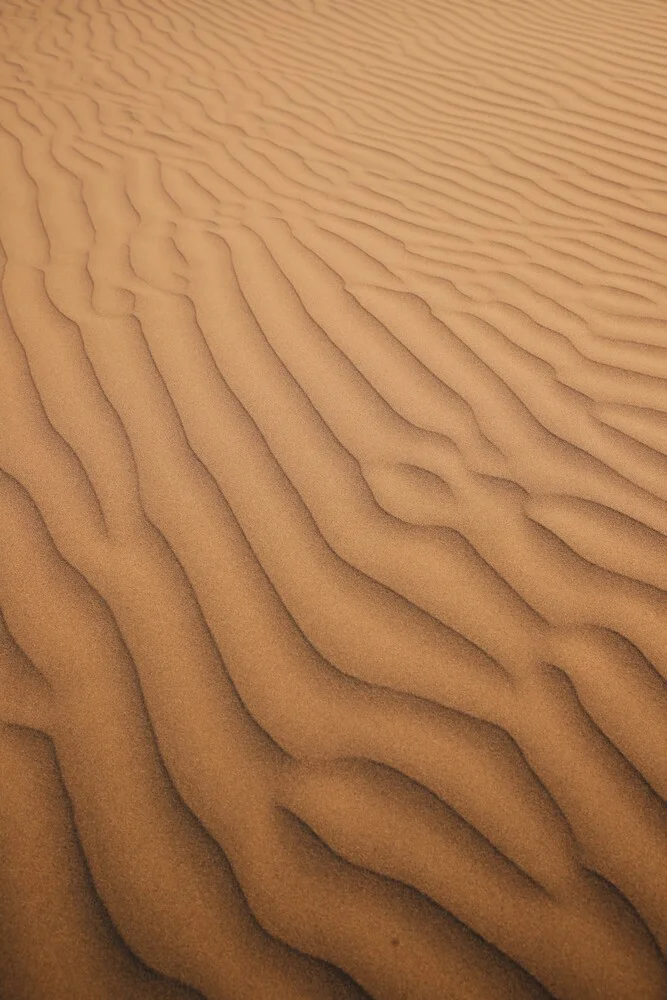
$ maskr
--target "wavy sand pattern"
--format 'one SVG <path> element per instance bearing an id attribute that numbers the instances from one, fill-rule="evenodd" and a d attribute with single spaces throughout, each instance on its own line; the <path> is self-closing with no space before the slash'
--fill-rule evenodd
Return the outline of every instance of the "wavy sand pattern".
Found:
<path id="1" fill-rule="evenodd" d="M 369 997 L 379 1000 L 663 1000 L 667 994 L 667 164 L 667 8 L 658 0 L 410 0 L 5 0 L 0 11 L 0 527 L 0 994 L 9 1000 L 307 1000 Z"/>

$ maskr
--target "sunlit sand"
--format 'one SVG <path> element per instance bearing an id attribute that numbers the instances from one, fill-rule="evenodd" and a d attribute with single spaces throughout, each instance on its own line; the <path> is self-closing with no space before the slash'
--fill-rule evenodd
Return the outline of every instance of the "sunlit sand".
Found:
<path id="1" fill-rule="evenodd" d="M 667 8 L 658 0 L 413 0 L 2 0 L 0 23 L 0 992 L 5 1000 L 539 1000 L 665 1000 L 667 991 Z"/>

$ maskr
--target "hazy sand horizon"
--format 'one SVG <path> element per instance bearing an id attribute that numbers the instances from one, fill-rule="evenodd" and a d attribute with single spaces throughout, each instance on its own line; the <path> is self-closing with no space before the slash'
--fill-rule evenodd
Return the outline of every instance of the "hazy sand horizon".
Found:
<path id="1" fill-rule="evenodd" d="M 0 21 L 0 995 L 7 1000 L 237 1000 L 312 1000 L 369 996 L 381 1000 L 666 1000 L 667 982 L 667 8 L 657 0 L 508 0 L 160 0 L 2 0 Z"/>

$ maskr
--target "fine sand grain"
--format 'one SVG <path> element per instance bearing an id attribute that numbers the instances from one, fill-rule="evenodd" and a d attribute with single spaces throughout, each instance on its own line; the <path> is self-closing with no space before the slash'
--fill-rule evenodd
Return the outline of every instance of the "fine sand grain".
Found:
<path id="1" fill-rule="evenodd" d="M 0 996 L 5 1000 L 598 1000 L 664 1000 L 667 996 L 667 6 L 656 0 L 0 0 Z"/>

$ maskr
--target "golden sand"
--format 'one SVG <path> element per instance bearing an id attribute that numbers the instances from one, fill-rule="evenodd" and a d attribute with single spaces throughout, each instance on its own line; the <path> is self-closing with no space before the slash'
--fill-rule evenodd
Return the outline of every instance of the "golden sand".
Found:
<path id="1" fill-rule="evenodd" d="M 525 1000 L 665 1000 L 667 992 L 667 8 L 657 0 L 1 0 L 0 24 L 0 996 L 5 1000 Z"/>

